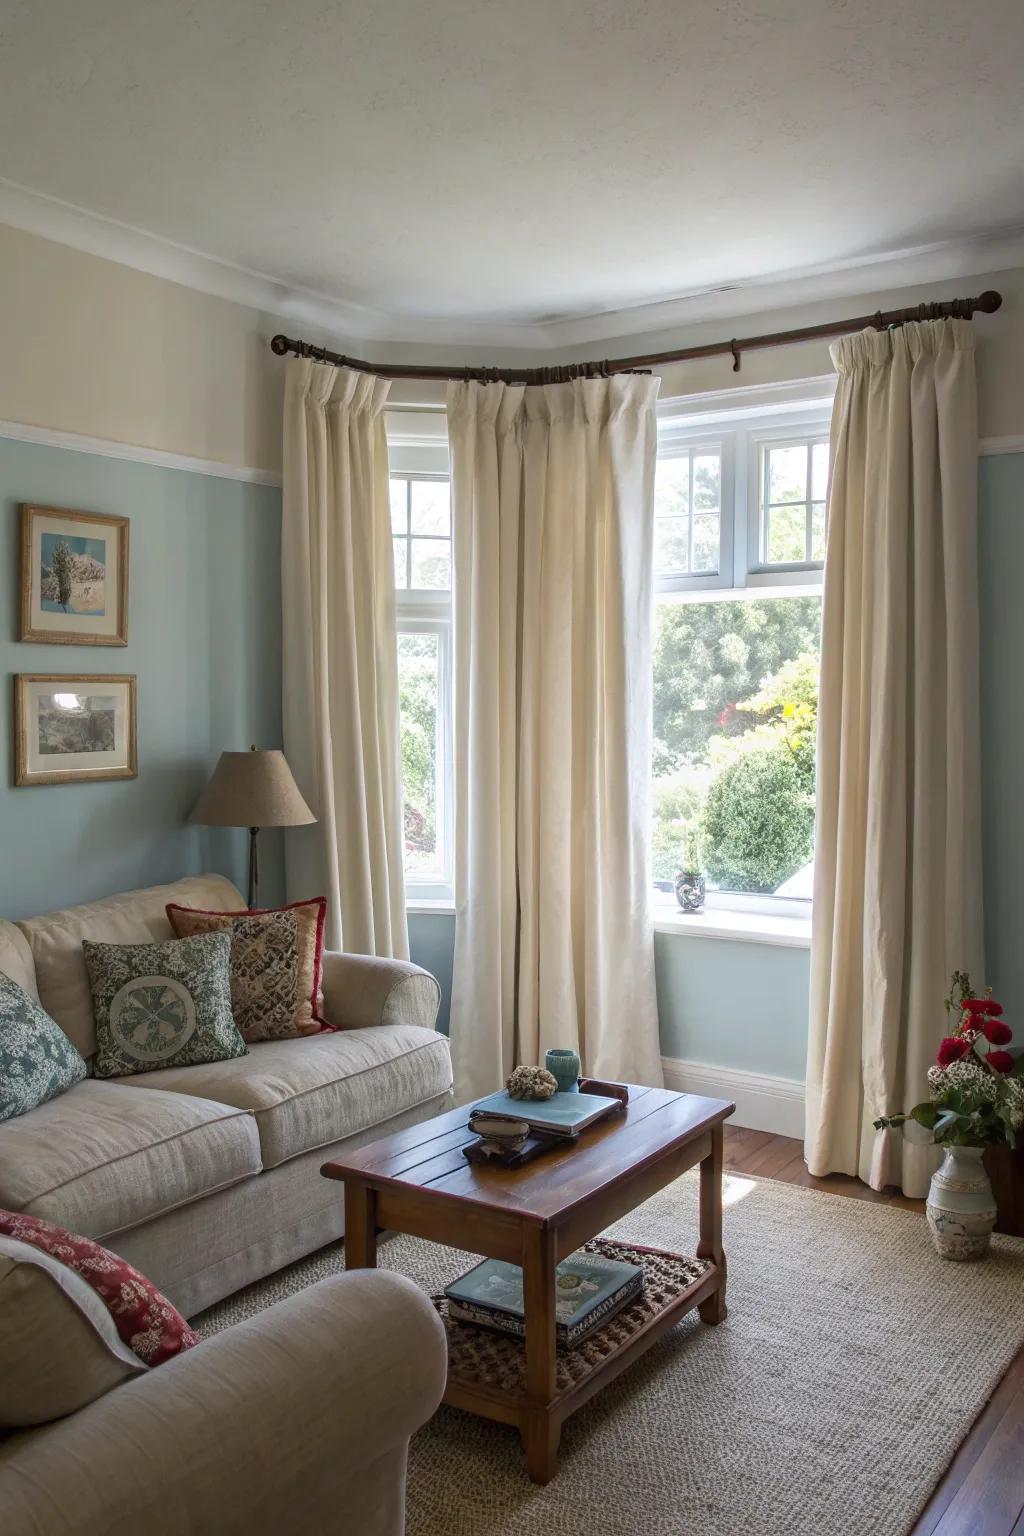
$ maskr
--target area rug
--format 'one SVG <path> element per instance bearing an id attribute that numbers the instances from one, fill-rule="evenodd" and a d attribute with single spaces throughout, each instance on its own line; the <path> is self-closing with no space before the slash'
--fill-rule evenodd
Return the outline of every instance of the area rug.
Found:
<path id="1" fill-rule="evenodd" d="M 1024 1241 L 995 1237 L 991 1256 L 981 1264 L 956 1264 L 936 1257 L 921 1215 L 766 1180 L 729 1175 L 724 1239 L 729 1263 L 728 1320 L 708 1329 L 692 1314 L 564 1425 L 558 1474 L 545 1489 L 529 1484 L 516 1432 L 445 1407 L 412 1441 L 406 1536 L 805 1536 L 900 1536 L 908 1530 L 1024 1338 Z M 698 1182 L 690 1173 L 610 1229 L 625 1240 L 693 1252 Z M 210 1309 L 195 1324 L 205 1336 L 343 1267 L 342 1245 L 338 1243 Z M 472 1257 L 401 1235 L 381 1245 L 379 1262 L 435 1291 L 475 1262 Z"/>

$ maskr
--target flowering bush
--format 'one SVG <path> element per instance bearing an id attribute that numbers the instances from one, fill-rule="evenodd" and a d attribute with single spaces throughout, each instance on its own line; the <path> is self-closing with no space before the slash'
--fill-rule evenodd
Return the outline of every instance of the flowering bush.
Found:
<path id="1" fill-rule="evenodd" d="M 951 1033 L 941 1041 L 935 1063 L 926 1073 L 932 1096 L 906 1114 L 880 1118 L 873 1123 L 877 1129 L 902 1127 L 908 1119 L 926 1128 L 937 1143 L 976 1146 L 1004 1143 L 1014 1147 L 1018 1135 L 1024 1132 L 1024 1053 L 1002 1049 L 1013 1039 L 1013 1032 L 1002 1019 L 1003 1007 L 986 992 L 981 996 L 974 996 L 968 974 L 956 971 L 945 1006 L 948 1015 L 957 1018 Z"/>

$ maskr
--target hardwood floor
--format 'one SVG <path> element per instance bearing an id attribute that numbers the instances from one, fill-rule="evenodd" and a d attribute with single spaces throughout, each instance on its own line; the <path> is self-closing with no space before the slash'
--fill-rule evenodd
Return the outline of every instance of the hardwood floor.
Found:
<path id="1" fill-rule="evenodd" d="M 912 1536 L 1024 1536 L 1024 1353 L 1022 1349 L 996 1389 L 935 1490 L 913 1530 Z M 728 1171 L 777 1179 L 836 1195 L 924 1211 L 924 1202 L 896 1194 L 873 1192 L 857 1180 L 841 1175 L 813 1179 L 804 1167 L 801 1142 L 792 1138 L 725 1126 L 725 1166 Z"/>

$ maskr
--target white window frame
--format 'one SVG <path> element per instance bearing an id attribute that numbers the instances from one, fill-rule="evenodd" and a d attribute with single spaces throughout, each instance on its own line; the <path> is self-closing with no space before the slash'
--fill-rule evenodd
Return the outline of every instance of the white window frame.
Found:
<path id="1" fill-rule="evenodd" d="M 801 398 L 799 385 L 772 386 L 663 401 L 659 408 L 658 459 L 719 446 L 721 453 L 720 550 L 718 573 L 695 575 L 654 575 L 654 599 L 685 602 L 737 600 L 821 594 L 823 562 L 767 563 L 763 557 L 763 526 L 766 509 L 761 497 L 765 448 L 793 442 L 828 441 L 834 380 L 805 381 L 807 398 Z M 654 904 L 656 930 L 800 946 L 810 943 L 810 900 L 750 893 L 708 892 L 703 915 L 688 916 L 679 912 L 673 895 L 658 892 Z"/>
<path id="2" fill-rule="evenodd" d="M 435 807 L 438 861 L 438 872 L 434 877 L 405 872 L 406 904 L 409 911 L 451 908 L 454 900 L 454 766 L 452 672 L 452 590 L 395 588 L 396 626 L 399 634 L 425 634 L 437 636 L 438 693 L 436 726 L 435 785 Z M 447 439 L 437 432 L 395 431 L 389 422 L 388 435 L 391 479 L 448 481 L 450 475 L 437 467 L 439 449 L 447 450 Z M 407 541 L 407 573 L 410 558 Z M 411 539 L 411 523 L 406 538 Z"/>

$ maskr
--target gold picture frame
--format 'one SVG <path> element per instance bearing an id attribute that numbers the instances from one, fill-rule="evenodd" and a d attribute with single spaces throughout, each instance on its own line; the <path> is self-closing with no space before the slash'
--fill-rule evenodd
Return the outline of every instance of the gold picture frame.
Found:
<path id="1" fill-rule="evenodd" d="M 19 640 L 38 643 L 109 646 L 128 645 L 129 518 L 46 506 L 21 504 L 21 599 Z"/>
<path id="2" fill-rule="evenodd" d="M 15 786 L 45 785 L 125 779 L 138 777 L 136 675 L 55 674 L 17 674 L 14 681 Z"/>

